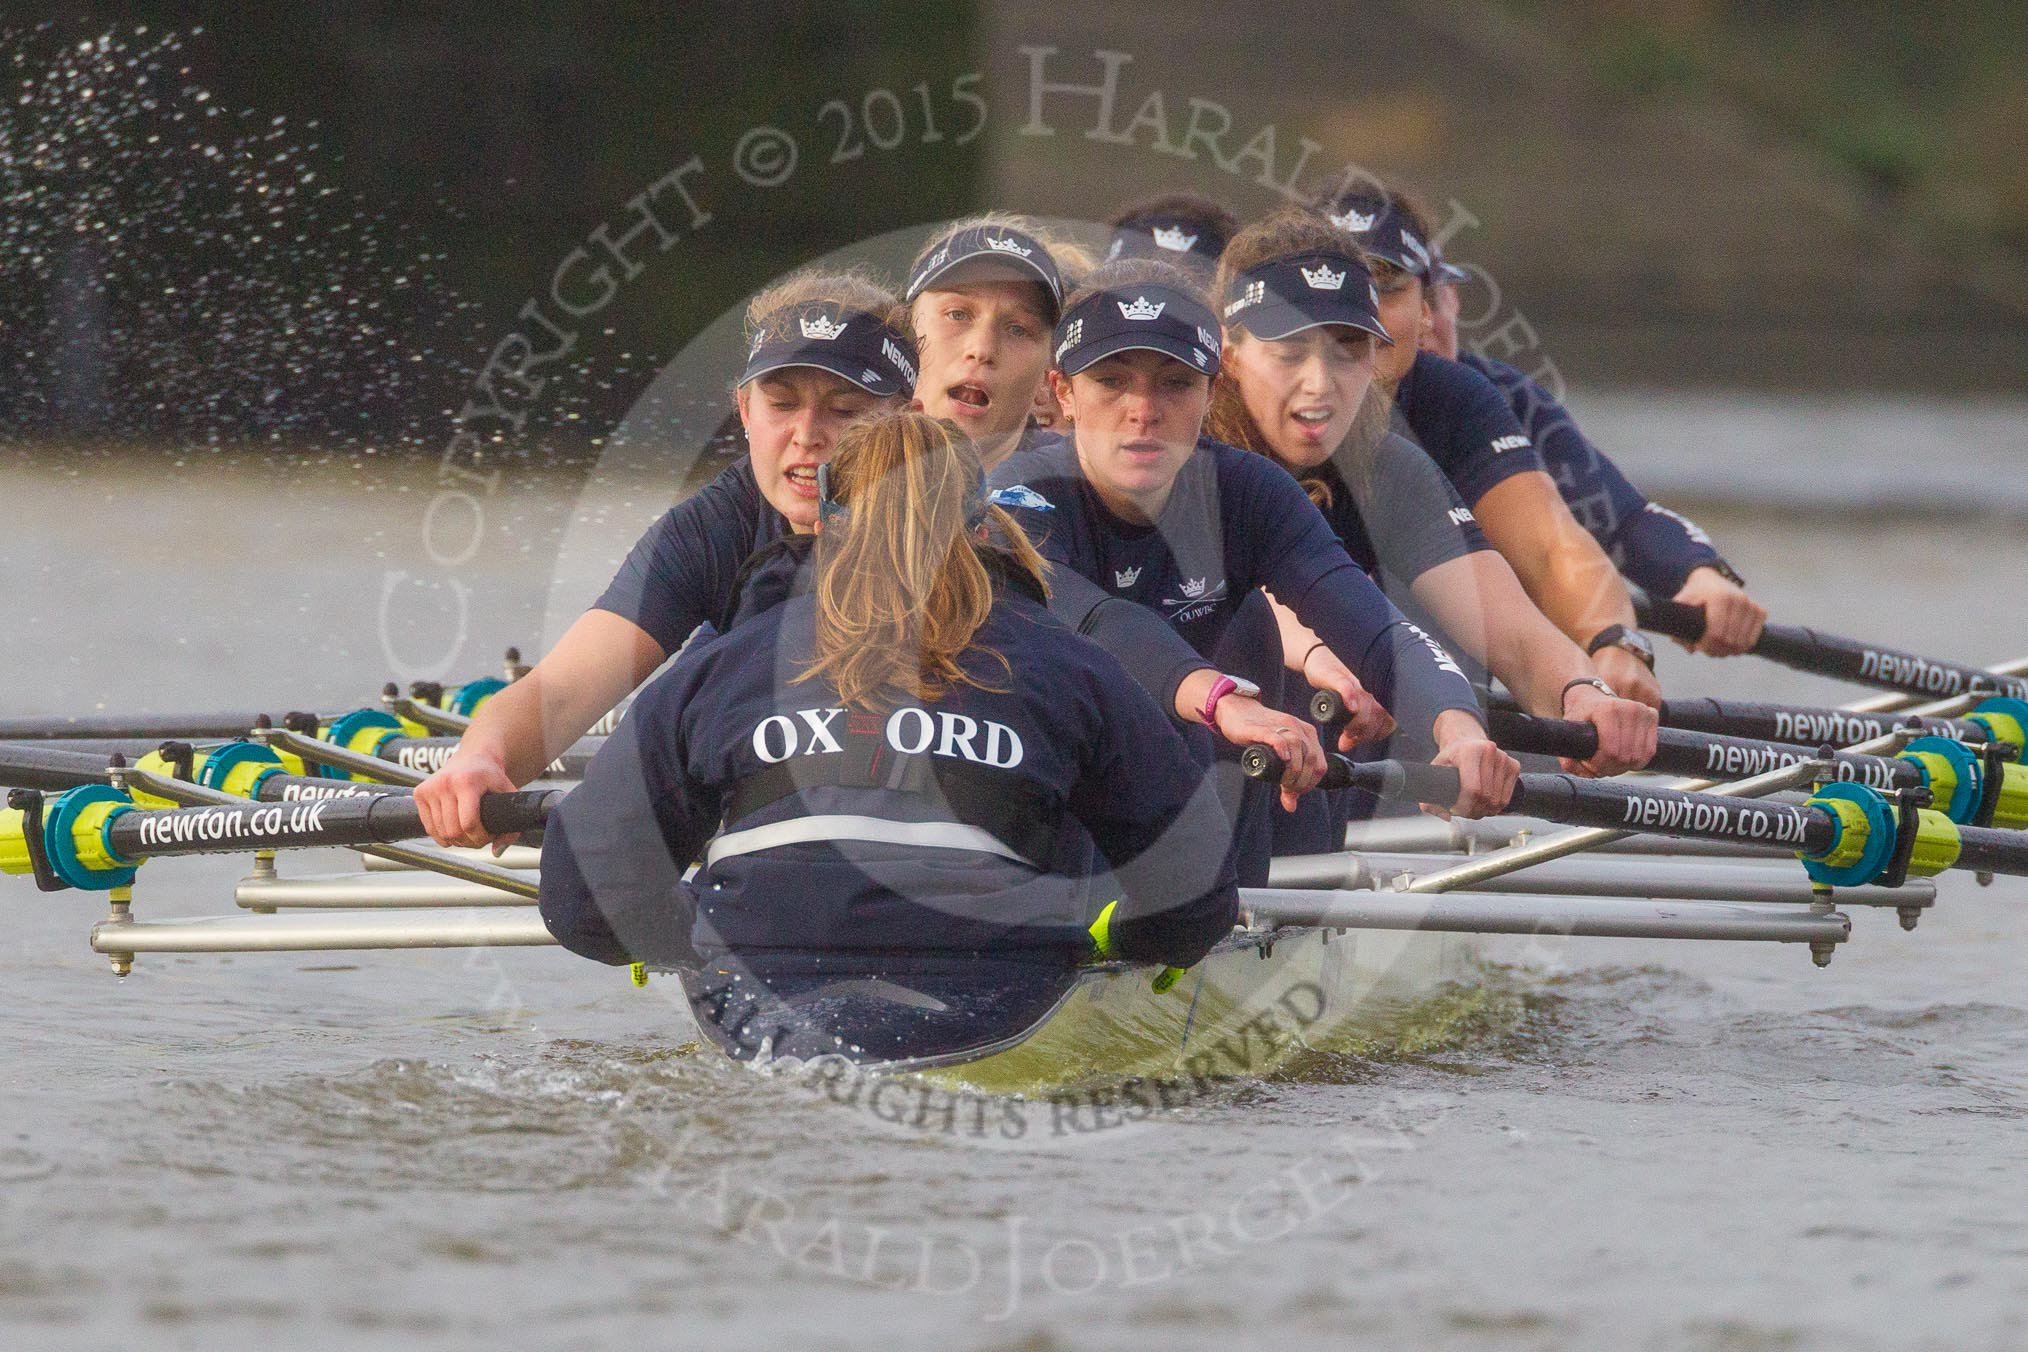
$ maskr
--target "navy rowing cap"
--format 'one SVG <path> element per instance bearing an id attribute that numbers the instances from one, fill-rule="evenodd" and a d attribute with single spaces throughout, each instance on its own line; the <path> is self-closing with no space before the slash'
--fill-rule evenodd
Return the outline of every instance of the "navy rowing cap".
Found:
<path id="1" fill-rule="evenodd" d="M 1149 215 L 1135 218 L 1131 224 L 1124 224 L 1116 229 L 1106 257 L 1108 262 L 1121 258 L 1156 258 L 1206 271 L 1214 270 L 1229 238 L 1199 221 L 1180 216 Z"/>
<path id="2" fill-rule="evenodd" d="M 1270 259 L 1232 278 L 1226 294 L 1224 317 L 1259 339 L 1274 341 L 1323 325 L 1343 325 L 1362 330 L 1391 345 L 1393 340 L 1378 317 L 1378 294 L 1368 269 L 1354 257 L 1336 252 L 1311 252 Z"/>
<path id="3" fill-rule="evenodd" d="M 1125 286 L 1098 291 L 1073 307 L 1055 330 L 1054 363 L 1066 376 L 1074 375 L 1102 359 L 1129 350 L 1149 350 L 1164 354 L 1210 377 L 1219 370 L 1219 322 L 1202 302 L 1187 293 L 1160 284 L 1140 286 Z"/>
<path id="4" fill-rule="evenodd" d="M 875 315 L 827 301 L 815 301 L 796 306 L 779 324 L 771 317 L 769 328 L 755 336 L 739 385 L 744 385 L 768 373 L 790 367 L 812 367 L 827 371 L 879 397 L 912 394 L 916 379 L 916 353 L 912 341 Z"/>
<path id="5" fill-rule="evenodd" d="M 929 286 L 967 265 L 995 263 L 1019 276 L 1040 282 L 1049 296 L 1051 321 L 1060 313 L 1064 294 L 1061 278 L 1049 250 L 1036 238 L 1018 229 L 999 226 L 975 226 L 955 231 L 924 259 L 908 283 L 904 299 L 911 303 Z"/>
<path id="6" fill-rule="evenodd" d="M 1369 254 L 1429 283 L 1433 280 L 1434 257 L 1431 248 L 1417 233 L 1405 214 L 1391 199 L 1375 193 L 1353 192 L 1339 195 L 1325 206 L 1324 214 L 1332 224 L 1354 235 Z"/>

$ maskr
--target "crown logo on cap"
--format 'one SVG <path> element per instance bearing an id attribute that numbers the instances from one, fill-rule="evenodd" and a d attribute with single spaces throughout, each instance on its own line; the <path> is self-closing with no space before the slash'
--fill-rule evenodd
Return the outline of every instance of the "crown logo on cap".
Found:
<path id="1" fill-rule="evenodd" d="M 1152 231 L 1155 244 L 1163 249 L 1175 252 L 1188 252 L 1194 247 L 1199 237 L 1194 234 L 1186 235 L 1180 226 L 1158 227 Z"/>
<path id="2" fill-rule="evenodd" d="M 1320 263 L 1315 269 L 1299 267 L 1301 274 L 1308 285 L 1314 290 L 1336 291 L 1341 289 L 1347 277 L 1347 270 L 1334 271 L 1325 263 Z"/>
<path id="3" fill-rule="evenodd" d="M 995 239 L 989 236 L 984 240 L 988 247 L 999 252 L 1010 253 L 1026 258 L 1030 256 L 1032 252 L 1031 248 L 1024 247 L 1011 238 Z"/>
<path id="4" fill-rule="evenodd" d="M 1362 233 L 1371 230 L 1379 213 L 1361 214 L 1354 210 L 1349 209 L 1341 214 L 1329 214 L 1328 219 L 1338 228 L 1354 233 Z"/>
<path id="5" fill-rule="evenodd" d="M 1151 303 L 1146 296 L 1139 296 L 1131 304 L 1124 302 L 1116 302 L 1123 318 L 1136 321 L 1151 321 L 1159 317 L 1166 307 L 1166 303 Z"/>
<path id="6" fill-rule="evenodd" d="M 848 327 L 847 323 L 834 323 L 824 315 L 804 316 L 800 321 L 800 328 L 804 338 L 816 340 L 833 340 L 840 336 Z"/>

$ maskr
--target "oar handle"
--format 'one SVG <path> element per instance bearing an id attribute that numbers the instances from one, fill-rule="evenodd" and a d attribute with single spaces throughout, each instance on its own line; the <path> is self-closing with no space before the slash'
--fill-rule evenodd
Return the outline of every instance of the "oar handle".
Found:
<path id="1" fill-rule="evenodd" d="M 1340 753 L 1326 751 L 1327 771 L 1318 787 L 1322 789 L 1362 788 L 1383 797 L 1412 799 L 1441 806 L 1456 802 L 1461 790 L 1457 770 L 1447 766 L 1387 760 L 1359 763 Z M 1254 743 L 1243 750 L 1240 757 L 1242 772 L 1249 779 L 1279 784 L 1287 770 L 1287 762 L 1270 746 Z"/>
<path id="2" fill-rule="evenodd" d="M 1704 636 L 1707 620 L 1704 608 L 1644 594 L 1635 596 L 1636 619 L 1641 628 L 1689 643 L 1695 643 Z"/>
<path id="3" fill-rule="evenodd" d="M 520 834 L 542 829 L 550 812 L 563 795 L 558 790 L 521 790 L 512 792 L 493 792 L 480 795 L 480 816 L 482 825 L 492 835 Z"/>
<path id="4" fill-rule="evenodd" d="M 1598 730 L 1589 723 L 1535 717 L 1505 709 L 1495 709 L 1488 712 L 1487 725 L 1492 740 L 1506 750 L 1561 757 L 1581 761 L 1590 759 L 1598 750 Z"/>

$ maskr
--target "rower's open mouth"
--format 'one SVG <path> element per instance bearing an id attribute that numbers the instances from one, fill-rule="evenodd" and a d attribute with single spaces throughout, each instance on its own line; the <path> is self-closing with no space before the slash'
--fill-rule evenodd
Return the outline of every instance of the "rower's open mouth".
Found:
<path id="1" fill-rule="evenodd" d="M 1325 408 L 1321 409 L 1308 409 L 1294 411 L 1291 416 L 1299 423 L 1311 427 L 1320 427 L 1328 423 L 1335 415 L 1335 409 Z"/>
<path id="2" fill-rule="evenodd" d="M 812 497 L 817 495 L 816 464 L 802 464 L 788 467 L 783 470 L 783 478 L 790 487 L 800 494 Z"/>
<path id="3" fill-rule="evenodd" d="M 991 397 L 984 387 L 972 382 L 964 382 L 951 387 L 947 393 L 952 403 L 962 408 L 981 413 L 991 406 Z"/>

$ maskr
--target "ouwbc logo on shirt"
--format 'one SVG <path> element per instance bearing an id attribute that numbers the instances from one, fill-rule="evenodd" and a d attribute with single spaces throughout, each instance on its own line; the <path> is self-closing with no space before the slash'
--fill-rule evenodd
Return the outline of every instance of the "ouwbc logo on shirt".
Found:
<path id="1" fill-rule="evenodd" d="M 1213 581 L 1207 577 L 1181 578 L 1175 586 L 1180 595 L 1161 597 L 1158 604 L 1167 610 L 1169 620 L 1180 623 L 1192 621 L 1211 613 L 1227 598 L 1228 584 L 1224 578 Z"/>

